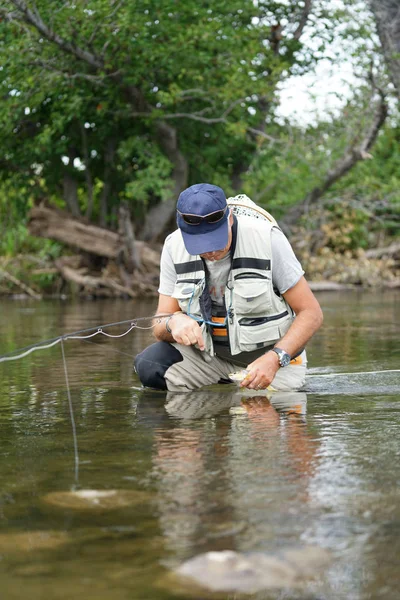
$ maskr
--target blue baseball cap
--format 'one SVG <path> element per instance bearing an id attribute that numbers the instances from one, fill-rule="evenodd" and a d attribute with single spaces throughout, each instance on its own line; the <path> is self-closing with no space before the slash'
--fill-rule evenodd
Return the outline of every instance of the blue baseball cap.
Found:
<path id="1" fill-rule="evenodd" d="M 183 239 L 186 249 L 191 255 L 195 255 L 222 250 L 228 244 L 228 225 L 229 211 L 224 191 L 220 187 L 210 184 L 202 183 L 193 185 L 182 192 L 178 198 L 177 209 L 177 224 L 182 233 Z M 204 220 L 197 224 L 190 224 L 183 219 L 182 214 L 205 216 L 218 211 L 225 211 L 221 219 L 214 223 L 210 223 Z"/>

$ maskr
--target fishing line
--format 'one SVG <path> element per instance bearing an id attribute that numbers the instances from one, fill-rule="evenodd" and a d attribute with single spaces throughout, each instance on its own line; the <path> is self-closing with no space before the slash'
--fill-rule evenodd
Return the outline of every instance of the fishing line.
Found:
<path id="1" fill-rule="evenodd" d="M 0 363 L 6 361 L 17 360 L 24 357 L 37 350 L 43 350 L 54 346 L 64 340 L 71 339 L 77 339 L 86 340 L 97 335 L 103 335 L 112 338 L 120 338 L 126 335 L 136 328 L 143 330 L 152 329 L 155 325 L 153 324 L 147 327 L 136 325 L 140 321 L 155 319 L 159 319 L 169 316 L 174 313 L 162 313 L 151 316 L 147 316 L 103 325 L 99 325 L 74 332 L 27 346 L 9 353 L 0 356 Z M 129 329 L 121 334 L 114 335 L 106 333 L 104 329 L 116 326 L 124 325 L 130 323 Z M 79 335 L 91 332 L 89 335 Z"/>
<path id="2" fill-rule="evenodd" d="M 317 374 L 319 373 L 310 374 L 307 374 L 307 377 L 330 377 L 358 375 L 367 375 L 372 374 L 389 373 L 400 372 L 400 369 L 393 369 L 389 370 L 382 370 L 362 372 L 344 372 L 326 373 Z"/>
<path id="3" fill-rule="evenodd" d="M 67 394 L 71 423 L 72 432 L 73 436 L 74 450 L 75 474 L 75 482 L 77 486 L 79 483 L 79 462 L 78 443 L 77 439 L 76 426 L 74 417 L 73 408 L 70 390 L 68 373 L 67 366 L 64 349 L 64 341 L 65 340 L 61 339 L 61 348 L 63 361 L 65 380 L 66 382 Z"/>
<path id="4" fill-rule="evenodd" d="M 162 318 L 170 315 L 172 313 L 163 313 L 152 316 L 141 317 L 134 319 L 111 323 L 81 330 L 67 334 L 48 340 L 43 341 L 20 349 L 5 355 L 0 356 L 0 362 L 22 359 L 37 350 L 44 350 L 53 347 L 59 343 L 61 344 L 61 349 L 68 402 L 72 433 L 74 450 L 74 473 L 76 486 L 79 486 L 79 455 L 77 433 L 69 381 L 68 371 L 64 347 L 64 341 L 68 339 L 75 340 L 81 340 L 90 343 L 94 343 L 90 339 L 98 335 L 103 335 L 109 338 L 121 338 L 127 335 L 135 328 L 145 330 L 153 328 L 155 324 L 146 327 L 142 327 L 137 324 L 140 321 L 158 319 L 158 324 Z M 131 326 L 124 332 L 120 334 L 109 334 L 103 330 L 115 326 L 126 325 L 128 322 Z M 126 354 L 117 350 L 115 350 L 121 354 Z"/>

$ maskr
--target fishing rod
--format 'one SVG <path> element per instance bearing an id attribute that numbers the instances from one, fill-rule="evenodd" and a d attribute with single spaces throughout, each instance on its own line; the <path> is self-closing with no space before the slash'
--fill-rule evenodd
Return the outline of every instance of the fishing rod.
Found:
<path id="1" fill-rule="evenodd" d="M 155 325 L 153 324 L 147 327 L 139 326 L 137 323 L 142 321 L 158 319 L 158 324 L 161 319 L 169 316 L 174 313 L 160 313 L 155 315 L 140 317 L 133 319 L 99 325 L 92 327 L 69 333 L 50 339 L 41 341 L 0 356 L 0 363 L 8 361 L 15 360 L 22 358 L 37 350 L 42 350 L 50 348 L 68 339 L 75 339 L 86 340 L 94 337 L 98 335 L 103 335 L 110 338 L 119 338 L 123 337 L 129 333 L 134 329 L 152 329 Z M 105 329 L 126 324 L 130 325 L 128 329 L 121 334 L 112 334 L 106 333 Z"/>

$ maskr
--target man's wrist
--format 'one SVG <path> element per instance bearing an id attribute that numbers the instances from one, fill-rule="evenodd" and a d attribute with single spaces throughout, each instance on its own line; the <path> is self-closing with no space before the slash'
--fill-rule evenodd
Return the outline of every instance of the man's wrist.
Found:
<path id="1" fill-rule="evenodd" d="M 185 314 L 181 311 L 176 311 L 176 312 L 168 316 L 165 321 L 165 327 L 167 332 L 172 335 L 172 331 L 169 324 L 172 318 L 177 315 L 180 314 Z"/>
<path id="2" fill-rule="evenodd" d="M 170 328 L 169 323 L 172 318 L 175 315 L 171 315 L 167 317 L 165 321 L 165 327 L 167 332 L 172 335 L 172 330 Z"/>
<path id="3" fill-rule="evenodd" d="M 270 348 L 270 352 L 274 354 L 277 357 L 278 361 L 280 367 L 284 367 L 289 365 L 291 360 L 291 356 L 284 350 L 278 347 Z"/>

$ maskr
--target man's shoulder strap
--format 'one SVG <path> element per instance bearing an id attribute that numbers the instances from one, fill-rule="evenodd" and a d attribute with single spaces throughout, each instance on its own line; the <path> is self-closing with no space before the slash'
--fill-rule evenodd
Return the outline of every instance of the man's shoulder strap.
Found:
<path id="1" fill-rule="evenodd" d="M 240 216 L 240 215 L 247 216 L 268 221 L 277 227 L 278 225 L 274 217 L 264 209 L 259 206 L 244 194 L 241 194 L 234 197 L 227 198 L 227 204 L 232 210 L 233 214 Z"/>

